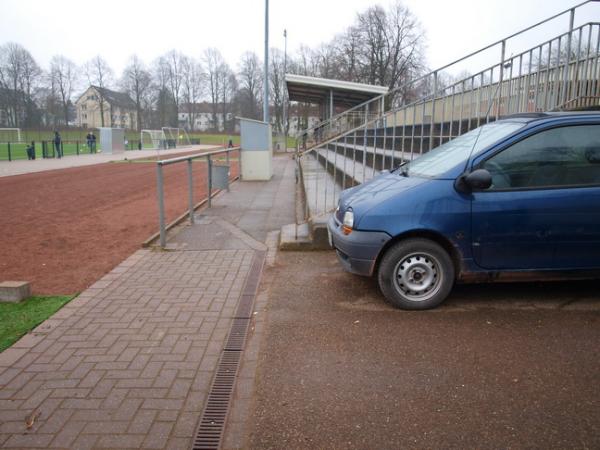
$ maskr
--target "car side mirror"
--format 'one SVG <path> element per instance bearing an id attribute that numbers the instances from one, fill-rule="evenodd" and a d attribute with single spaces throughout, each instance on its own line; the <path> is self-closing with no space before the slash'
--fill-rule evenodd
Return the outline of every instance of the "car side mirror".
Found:
<path id="1" fill-rule="evenodd" d="M 492 184 L 492 177 L 489 171 L 485 169 L 477 169 L 470 173 L 465 174 L 458 178 L 456 184 L 456 188 L 461 192 L 467 193 L 476 190 L 481 190 L 488 189 Z"/>
<path id="2" fill-rule="evenodd" d="M 464 180 L 466 185 L 473 189 L 481 190 L 482 189 L 488 189 L 492 184 L 492 177 L 489 171 L 485 169 L 478 169 L 465 176 Z"/>

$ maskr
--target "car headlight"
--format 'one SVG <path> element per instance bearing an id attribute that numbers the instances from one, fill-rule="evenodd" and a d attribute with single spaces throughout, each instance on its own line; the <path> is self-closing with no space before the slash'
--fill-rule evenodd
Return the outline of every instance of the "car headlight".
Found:
<path id="1" fill-rule="evenodd" d="M 354 215 L 352 210 L 347 210 L 344 214 L 343 220 L 343 224 L 342 229 L 343 233 L 347 235 L 351 233 L 353 228 L 354 222 Z"/>

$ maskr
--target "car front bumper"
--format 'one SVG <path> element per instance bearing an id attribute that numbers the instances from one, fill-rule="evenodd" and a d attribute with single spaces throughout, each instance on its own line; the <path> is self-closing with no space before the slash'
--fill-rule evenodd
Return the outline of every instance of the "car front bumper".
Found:
<path id="1" fill-rule="evenodd" d="M 362 231 L 354 230 L 348 235 L 343 234 L 341 224 L 336 218 L 333 213 L 328 222 L 328 229 L 330 242 L 331 246 L 335 249 L 339 260 L 345 270 L 359 275 L 368 276 L 373 275 L 376 260 L 383 246 L 392 238 L 386 233 L 382 232 Z"/>

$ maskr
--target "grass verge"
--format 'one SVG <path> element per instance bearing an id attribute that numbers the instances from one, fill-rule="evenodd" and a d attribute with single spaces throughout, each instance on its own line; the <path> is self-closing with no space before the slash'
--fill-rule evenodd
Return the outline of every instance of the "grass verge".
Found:
<path id="1" fill-rule="evenodd" d="M 76 296 L 72 295 L 70 296 L 53 296 L 43 297 L 33 296 L 19 303 L 0 303 L 0 353 L 9 347 L 29 331 L 41 323 L 57 311 Z"/>

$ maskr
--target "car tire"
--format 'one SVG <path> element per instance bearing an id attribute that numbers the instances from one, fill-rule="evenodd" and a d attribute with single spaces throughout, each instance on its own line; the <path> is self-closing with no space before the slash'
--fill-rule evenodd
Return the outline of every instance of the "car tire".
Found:
<path id="1" fill-rule="evenodd" d="M 388 302 L 398 308 L 410 310 L 421 310 L 434 308 L 444 301 L 450 292 L 455 282 L 455 271 L 453 263 L 447 252 L 437 243 L 427 239 L 419 238 L 412 238 L 398 242 L 388 249 L 381 260 L 378 271 L 378 282 L 381 290 Z"/>

